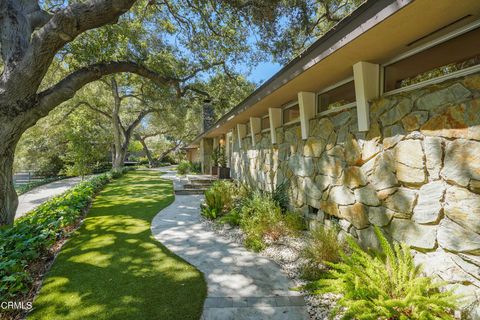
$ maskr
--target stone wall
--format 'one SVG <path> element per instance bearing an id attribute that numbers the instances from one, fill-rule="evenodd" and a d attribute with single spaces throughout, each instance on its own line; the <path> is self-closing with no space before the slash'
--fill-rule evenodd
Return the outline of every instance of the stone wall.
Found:
<path id="1" fill-rule="evenodd" d="M 372 225 L 380 226 L 390 238 L 409 244 L 414 250 L 416 261 L 424 263 L 426 273 L 437 275 L 448 282 L 460 284 L 457 290 L 468 296 L 469 303 L 480 299 L 480 73 L 414 91 L 383 97 L 372 102 L 370 108 L 370 131 L 358 132 L 355 108 L 311 120 L 309 139 L 301 140 L 300 124 L 276 129 L 278 145 L 272 146 L 269 132 L 257 135 L 258 145 L 252 146 L 250 137 L 243 139 L 241 151 L 237 143 L 233 144 L 232 173 L 233 177 L 268 190 L 281 183 L 287 183 L 292 210 L 302 212 L 313 223 L 335 221 L 346 232 L 350 233 L 365 247 L 378 247 Z"/>

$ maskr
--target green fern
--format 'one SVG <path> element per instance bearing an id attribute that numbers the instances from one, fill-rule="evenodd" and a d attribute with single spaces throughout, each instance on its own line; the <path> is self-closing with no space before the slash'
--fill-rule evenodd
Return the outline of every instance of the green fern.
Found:
<path id="1" fill-rule="evenodd" d="M 404 244 L 395 243 L 392 247 L 379 229 L 375 227 L 375 232 L 379 240 L 383 252 L 371 255 L 366 252 L 351 238 L 347 239 L 351 254 L 347 255 L 341 252 L 341 262 L 337 263 L 326 262 L 330 269 L 322 279 L 309 284 L 305 288 L 310 290 L 314 293 L 320 294 L 329 292 L 340 293 L 342 297 L 332 311 L 332 317 L 342 312 L 342 319 L 373 319 L 397 320 L 412 319 L 454 319 L 451 313 L 458 305 L 458 298 L 450 291 L 440 290 L 443 284 L 421 274 L 421 267 L 415 265 L 409 247 Z"/>

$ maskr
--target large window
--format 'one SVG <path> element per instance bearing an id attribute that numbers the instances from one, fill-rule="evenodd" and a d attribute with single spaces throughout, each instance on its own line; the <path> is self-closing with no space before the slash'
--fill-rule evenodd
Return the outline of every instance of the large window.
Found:
<path id="1" fill-rule="evenodd" d="M 324 92 L 319 93 L 318 95 L 317 112 L 319 113 L 334 109 L 351 103 L 355 101 L 355 87 L 353 80 L 337 86 Z"/>
<path id="2" fill-rule="evenodd" d="M 384 91 L 386 92 L 414 85 L 425 81 L 457 72 L 469 68 L 480 66 L 480 27 L 463 34 L 396 62 L 389 64 L 384 67 Z"/>
<path id="3" fill-rule="evenodd" d="M 269 116 L 266 116 L 261 119 L 261 128 L 262 130 L 269 129 L 270 127 L 270 123 Z"/>
<path id="4" fill-rule="evenodd" d="M 287 106 L 283 111 L 283 122 L 284 124 L 294 122 L 299 120 L 300 118 L 300 114 L 299 107 L 298 103 L 293 104 L 295 105 Z"/>

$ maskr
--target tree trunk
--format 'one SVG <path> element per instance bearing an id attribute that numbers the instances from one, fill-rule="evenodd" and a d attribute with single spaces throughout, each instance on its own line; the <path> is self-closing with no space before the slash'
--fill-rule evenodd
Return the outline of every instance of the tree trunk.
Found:
<path id="1" fill-rule="evenodd" d="M 143 149 L 146 154 L 149 163 L 149 167 L 151 168 L 155 166 L 155 160 L 154 160 L 150 151 L 148 147 L 145 142 L 145 139 L 143 139 L 139 137 L 138 140 L 142 145 Z"/>
<path id="2" fill-rule="evenodd" d="M 123 168 L 124 167 L 125 159 L 127 154 L 128 148 L 128 142 L 126 145 L 122 144 L 117 148 L 116 146 L 115 150 L 114 157 L 112 160 L 112 169 L 115 170 L 119 170 Z"/>
<path id="3" fill-rule="evenodd" d="M 13 184 L 13 166 L 15 149 L 19 139 L 24 131 L 19 123 L 8 118 L 4 118 L 0 117 L 0 199 L 0 225 L 13 224 L 18 204 L 18 197 Z"/>

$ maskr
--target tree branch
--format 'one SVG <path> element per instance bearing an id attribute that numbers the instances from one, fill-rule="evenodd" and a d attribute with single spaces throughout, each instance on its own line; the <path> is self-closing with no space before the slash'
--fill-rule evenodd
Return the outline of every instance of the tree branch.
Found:
<path id="1" fill-rule="evenodd" d="M 158 85 L 163 87 L 168 86 L 177 87 L 179 80 L 161 75 L 154 71 L 136 63 L 127 61 L 118 61 L 120 62 L 101 63 L 82 68 L 72 73 L 58 83 L 44 91 L 38 94 L 38 101 L 37 106 L 31 111 L 44 116 L 55 107 L 73 97 L 77 91 L 87 84 L 94 81 L 98 80 L 106 75 L 125 72 L 137 74 L 151 80 Z"/>
<path id="2" fill-rule="evenodd" d="M 74 2 L 64 9 L 60 10 L 47 19 L 44 13 L 28 16 L 28 12 L 21 11 L 21 4 L 25 1 L 34 1 L 30 0 L 19 1 L 15 0 L 1 0 L 0 5 L 0 11 L 13 13 L 6 19 L 2 17 L 0 26 L 2 51 L 7 50 L 2 54 L 6 67 L 1 79 L 0 90 L 7 97 L 15 96 L 19 89 L 14 87 L 19 83 L 29 83 L 31 94 L 35 94 L 55 55 L 64 45 L 73 40 L 83 32 L 111 23 L 115 23 L 121 15 L 130 9 L 136 0 L 91 0 L 83 2 Z M 36 26 L 41 28 L 32 34 L 32 27 L 30 21 Z"/>

